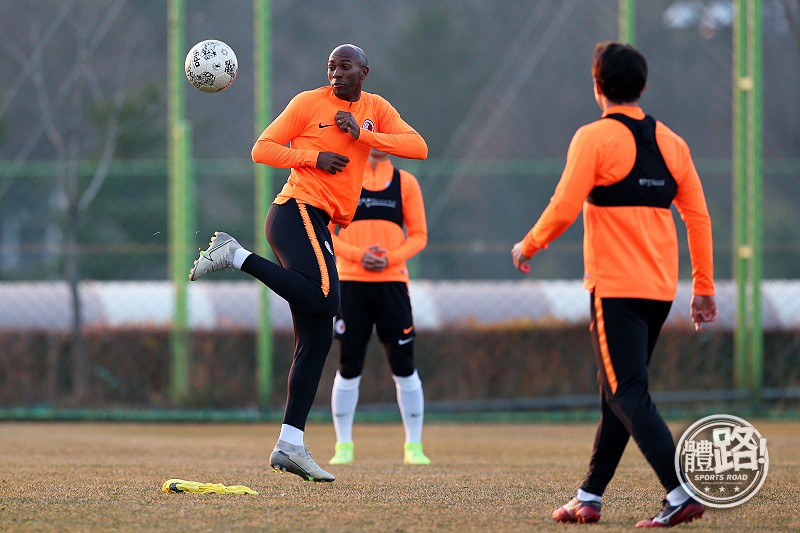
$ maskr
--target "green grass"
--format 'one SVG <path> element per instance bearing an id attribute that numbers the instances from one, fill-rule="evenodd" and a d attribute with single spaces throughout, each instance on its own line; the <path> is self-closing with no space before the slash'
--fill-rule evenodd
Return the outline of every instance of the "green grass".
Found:
<path id="1" fill-rule="evenodd" d="M 632 442 L 605 496 L 602 522 L 591 526 L 556 524 L 550 518 L 551 511 L 571 498 L 583 477 L 594 433 L 593 423 L 556 424 L 428 423 L 424 434 L 425 450 L 433 465 L 410 467 L 402 463 L 403 433 L 399 424 L 360 424 L 355 427 L 356 463 L 329 468 L 338 478 L 333 484 L 307 484 L 295 476 L 275 474 L 265 463 L 278 434 L 278 424 L 167 424 L 0 422 L 0 531 L 352 531 L 399 532 L 456 531 L 460 532 L 535 531 L 630 531 L 637 520 L 654 515 L 663 496 L 655 477 Z M 800 520 L 791 511 L 800 483 L 800 424 L 750 420 L 768 440 L 770 470 L 762 490 L 746 504 L 730 510 L 708 509 L 703 519 L 680 528 L 687 531 L 784 531 L 800 529 Z M 170 478 L 250 486 L 261 494 L 254 496 L 161 493 L 161 483 Z M 333 452 L 334 436 L 330 424 L 312 424 L 305 438 L 318 462 L 324 466 Z M 675 425 L 674 434 L 684 426 Z"/>

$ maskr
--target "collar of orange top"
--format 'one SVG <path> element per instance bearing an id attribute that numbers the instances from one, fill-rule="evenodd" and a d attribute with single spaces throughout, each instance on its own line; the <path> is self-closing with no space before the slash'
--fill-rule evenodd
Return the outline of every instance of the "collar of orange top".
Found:
<path id="1" fill-rule="evenodd" d="M 351 109 L 355 106 L 359 105 L 363 99 L 364 95 L 363 89 L 358 100 L 352 102 L 338 98 L 333 92 L 333 87 L 331 86 L 326 87 L 328 99 L 336 103 L 340 107 L 345 110 Z"/>
<path id="2" fill-rule="evenodd" d="M 645 116 L 645 114 L 641 107 L 637 105 L 616 105 L 606 109 L 602 116 L 605 117 L 610 114 L 619 113 L 624 114 L 632 118 L 642 120 Z"/>

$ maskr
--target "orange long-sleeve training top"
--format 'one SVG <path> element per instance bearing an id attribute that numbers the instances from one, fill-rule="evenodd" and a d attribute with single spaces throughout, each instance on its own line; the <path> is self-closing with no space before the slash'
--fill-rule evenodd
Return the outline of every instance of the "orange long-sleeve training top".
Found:
<path id="1" fill-rule="evenodd" d="M 549 204 L 537 222 L 524 238 L 522 252 L 526 255 L 533 255 L 563 233 L 583 209 L 584 227 L 584 286 L 600 297 L 627 297 L 671 301 L 676 295 L 678 276 L 678 242 L 672 212 L 668 209 L 638 206 L 597 206 L 585 201 L 595 186 L 611 185 L 625 178 L 633 167 L 636 156 L 636 145 L 632 132 L 618 120 L 602 119 L 582 127 L 575 134 L 569 147 L 565 168 Z M 715 291 L 713 276 L 713 251 L 711 223 L 701 183 L 685 141 L 662 123 L 656 122 L 656 141 L 668 169 L 677 183 L 677 193 L 673 201 L 686 226 L 692 266 L 693 291 L 695 295 L 713 295 Z M 637 120 L 646 118 L 639 106 L 613 106 L 603 114 L 621 113 Z"/>
<path id="2" fill-rule="evenodd" d="M 414 159 L 426 159 L 428 150 L 425 141 L 415 130 L 404 121 L 394 107 L 381 96 L 363 91 L 358 101 L 352 103 L 337 98 L 329 85 L 313 90 L 303 92 L 294 97 L 284 110 L 263 132 L 252 149 L 252 157 L 255 162 L 281 168 L 292 168 L 288 180 L 273 203 L 283 204 L 291 198 L 320 208 L 331 216 L 331 221 L 346 227 L 352 218 L 358 202 L 364 170 L 371 147 L 397 156 Z M 334 152 L 348 157 L 350 161 L 341 173 L 331 174 L 315 167 L 319 152 Z M 351 112 L 361 127 L 359 139 L 354 139 L 335 125 L 333 116 L 340 110 Z"/>
<path id="3" fill-rule="evenodd" d="M 423 197 L 418 181 L 413 175 L 399 168 L 403 220 L 405 231 L 396 223 L 380 219 L 359 219 L 354 221 L 345 229 L 334 232 L 335 226 L 331 224 L 335 252 L 340 281 L 380 282 L 395 281 L 409 282 L 407 261 L 426 247 L 428 235 Z M 368 191 L 380 191 L 386 189 L 391 183 L 394 167 L 390 159 L 378 163 L 374 169 L 368 164 L 365 169 L 362 187 Z M 377 244 L 387 250 L 386 254 L 388 265 L 383 271 L 367 271 L 362 264 L 362 258 L 367 248 Z"/>

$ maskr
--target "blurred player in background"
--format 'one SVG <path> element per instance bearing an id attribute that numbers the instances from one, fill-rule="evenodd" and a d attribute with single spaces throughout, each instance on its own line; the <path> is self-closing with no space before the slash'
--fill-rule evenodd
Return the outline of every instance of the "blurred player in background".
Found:
<path id="1" fill-rule="evenodd" d="M 592 70 L 595 98 L 602 111 L 602 118 L 577 130 L 568 149 L 566 165 L 551 201 L 533 228 L 512 249 L 513 264 L 522 272 L 532 256 L 564 232 L 583 209 L 584 235 L 585 288 L 590 291 L 591 331 L 600 382 L 601 416 L 587 475 L 575 498 L 552 513 L 557 522 L 597 522 L 600 518 L 601 498 L 616 469 L 631 435 L 667 491 L 661 510 L 653 518 L 637 522 L 636 527 L 668 527 L 701 517 L 705 509 L 682 488 L 674 465 L 675 447 L 670 431 L 651 400 L 648 388 L 648 366 L 653 350 L 676 293 L 678 277 L 678 251 L 677 236 L 670 207 L 674 203 L 686 225 L 692 265 L 693 293 L 689 312 L 697 330 L 717 317 L 713 276 L 712 230 L 703 190 L 686 142 L 662 123 L 645 114 L 638 103 L 648 77 L 645 57 L 632 46 L 610 42 L 596 45 Z"/>
<path id="2" fill-rule="evenodd" d="M 405 433 L 404 460 L 407 464 L 431 464 L 424 453 L 421 441 L 424 407 L 422 384 L 414 364 L 414 342 L 415 334 L 408 288 L 409 274 L 406 261 L 421 251 L 427 245 L 427 228 L 422 193 L 416 178 L 408 172 L 395 168 L 385 152 L 372 148 L 364 174 L 360 201 L 351 225 L 333 234 L 341 286 L 341 310 L 333 324 L 340 349 L 339 368 L 335 376 L 331 401 L 333 418 L 337 439 L 334 456 L 328 464 L 350 464 L 354 461 L 353 422 L 359 394 L 359 387 L 368 344 L 374 326 L 386 353 L 393 379 Z"/>
<path id="3" fill-rule="evenodd" d="M 330 54 L 327 65 L 329 85 L 297 95 L 259 137 L 252 150 L 253 161 L 275 167 L 292 169 L 287 182 L 270 207 L 265 223 L 265 235 L 278 262 L 272 262 L 245 249 L 229 234 L 217 232 L 190 272 L 191 281 L 216 270 L 236 268 L 258 279 L 289 303 L 295 332 L 295 352 L 288 378 L 288 392 L 281 433 L 270 457 L 270 465 L 277 471 L 288 471 L 311 481 L 332 481 L 336 478 L 316 464 L 304 444 L 304 429 L 332 341 L 332 319 L 340 305 L 339 281 L 328 223 L 348 226 L 358 205 L 363 173 L 370 150 L 374 147 L 401 157 L 424 159 L 427 155 L 427 145 L 421 136 L 404 121 L 392 105 L 380 96 L 361 90 L 369 69 L 364 52 L 357 46 L 347 44 L 336 47 Z"/>

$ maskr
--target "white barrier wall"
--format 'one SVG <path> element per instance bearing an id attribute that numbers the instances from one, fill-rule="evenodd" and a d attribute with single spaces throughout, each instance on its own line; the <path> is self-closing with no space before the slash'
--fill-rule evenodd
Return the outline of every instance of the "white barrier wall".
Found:
<path id="1" fill-rule="evenodd" d="M 588 294 L 577 281 L 414 281 L 410 287 L 416 325 L 419 330 L 432 329 L 449 326 L 494 325 L 512 322 L 554 322 L 575 323 L 588 322 Z M 168 327 L 174 312 L 172 287 L 169 282 L 83 282 L 80 288 L 84 326 L 88 328 Z M 64 331 L 69 329 L 72 317 L 68 286 L 64 282 L 0 283 L 0 329 L 29 329 Z M 255 329 L 258 306 L 258 284 L 251 282 L 197 282 L 189 285 L 190 323 L 193 329 L 222 327 L 227 328 Z M 765 329 L 792 329 L 800 326 L 800 280 L 775 280 L 763 282 L 763 319 Z M 735 293 L 732 282 L 719 282 L 717 298 L 721 317 L 711 328 L 731 329 L 734 323 Z M 675 325 L 689 323 L 690 283 L 681 283 L 668 322 Z M 279 296 L 273 294 L 270 311 L 275 330 L 291 329 L 291 321 L 288 306 Z"/>

